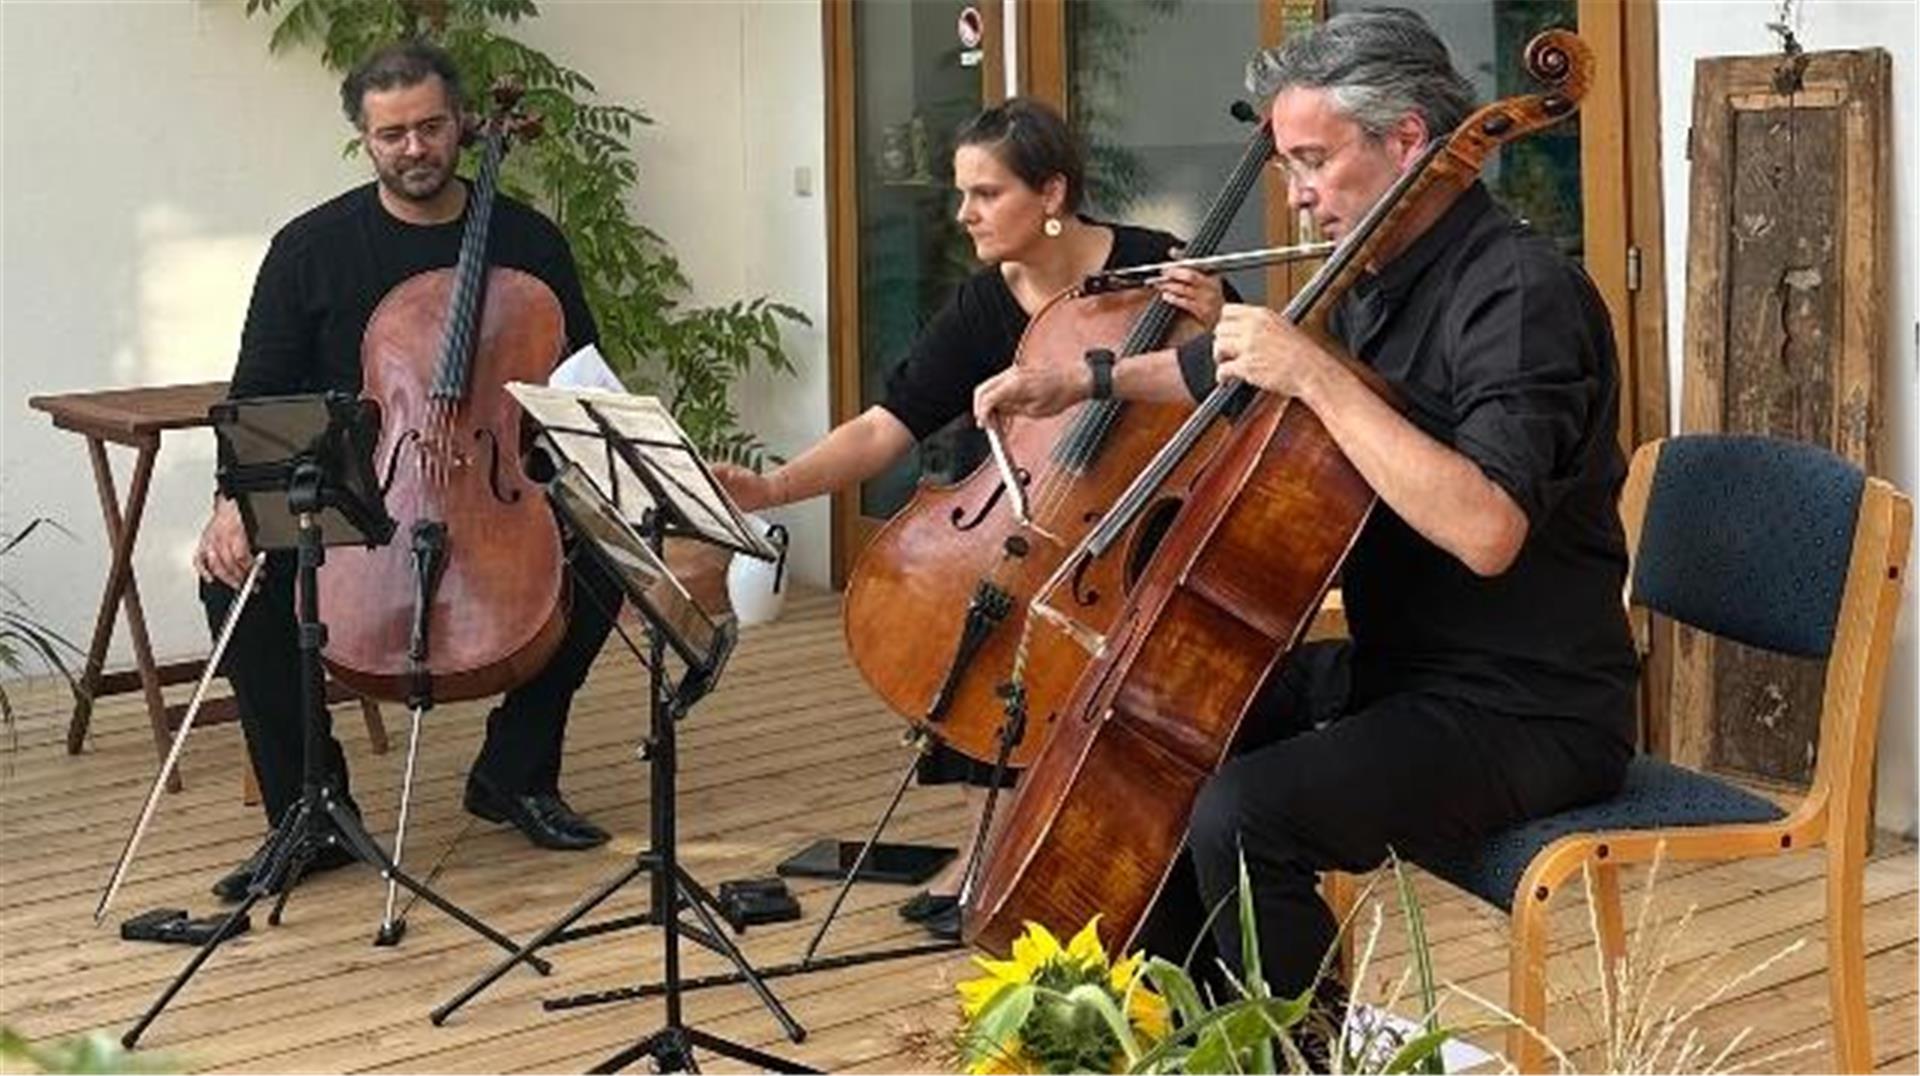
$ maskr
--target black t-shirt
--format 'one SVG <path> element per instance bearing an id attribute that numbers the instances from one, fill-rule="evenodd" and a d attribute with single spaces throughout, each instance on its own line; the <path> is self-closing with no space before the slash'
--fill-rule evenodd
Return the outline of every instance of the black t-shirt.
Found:
<path id="1" fill-rule="evenodd" d="M 392 288 L 420 272 L 456 265 L 466 214 L 449 223 L 421 226 L 400 221 L 383 208 L 373 182 L 347 192 L 293 219 L 275 235 L 257 276 L 229 393 L 235 398 L 329 390 L 358 393 L 361 386 L 361 341 L 375 307 Z M 597 340 L 597 329 L 586 305 L 571 252 L 556 225 L 531 208 L 503 194 L 497 196 L 489 224 L 488 263 L 526 271 L 552 288 L 564 311 L 567 340 L 561 357 Z"/>
<path id="2" fill-rule="evenodd" d="M 1608 313 L 1581 266 L 1506 212 L 1476 183 L 1409 249 L 1375 275 L 1366 275 L 1331 311 L 1331 328 L 1351 352 L 1391 382 L 1411 422 L 1474 462 L 1511 496 L 1530 521 L 1528 536 L 1514 563 L 1498 577 L 1481 578 L 1380 504 L 1351 552 L 1342 578 L 1346 612 L 1354 642 L 1354 687 L 1361 700 L 1404 690 L 1428 691 L 1520 717 L 1580 719 L 1611 731 L 1630 745 L 1636 665 L 1621 599 L 1627 559 L 1617 502 L 1626 467 L 1617 440 L 1618 370 Z"/>
<path id="3" fill-rule="evenodd" d="M 1013 294 L 998 266 L 988 266 L 972 274 L 920 333 L 908 355 L 889 373 L 881 405 L 901 421 L 921 441 L 971 409 L 973 391 L 977 386 L 1009 366 L 1030 319 Z M 1114 269 L 1168 260 L 1180 241 L 1168 233 L 1121 224 L 1107 224 L 1113 232 L 1112 247 L 1104 267 Z"/>

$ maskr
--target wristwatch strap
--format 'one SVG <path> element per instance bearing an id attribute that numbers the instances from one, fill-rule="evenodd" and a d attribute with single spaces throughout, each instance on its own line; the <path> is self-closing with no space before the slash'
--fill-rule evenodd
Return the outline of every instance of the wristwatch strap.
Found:
<path id="1" fill-rule="evenodd" d="M 1116 359 L 1112 351 L 1105 349 L 1090 349 L 1085 354 L 1085 360 L 1092 372 L 1092 384 L 1091 399 L 1104 401 L 1113 397 L 1113 369 Z"/>

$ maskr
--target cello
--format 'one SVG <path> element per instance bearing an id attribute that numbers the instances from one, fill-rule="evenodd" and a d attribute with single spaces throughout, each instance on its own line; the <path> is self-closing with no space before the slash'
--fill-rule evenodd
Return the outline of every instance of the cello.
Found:
<path id="1" fill-rule="evenodd" d="M 1202 785 L 1225 758 L 1247 709 L 1305 631 L 1377 499 L 1310 408 L 1227 381 L 1209 395 L 1062 567 L 1062 576 L 1083 570 L 1078 562 L 1112 559 L 1121 537 L 1169 479 L 1176 478 L 1220 417 L 1242 402 L 1245 409 L 1211 454 L 1121 611 L 1106 630 L 1081 632 L 1094 656 L 1077 682 L 1062 718 L 1028 773 L 992 842 L 964 907 L 963 934 L 972 945 L 1004 952 L 1028 920 L 1068 931 L 1099 915 L 1113 945 L 1131 947 L 1185 840 L 1191 809 Z M 1332 257 L 1286 308 L 1285 317 L 1343 356 L 1326 328 L 1330 309 L 1368 263 L 1385 263 L 1423 232 L 1472 184 L 1495 149 L 1571 116 L 1592 81 L 1592 52 L 1573 33 L 1552 29 L 1529 42 L 1525 65 L 1545 91 L 1485 105 L 1448 137 L 1436 139 L 1341 242 Z M 1377 374 L 1349 357 L 1347 364 L 1375 391 L 1391 396 Z"/>
<path id="2" fill-rule="evenodd" d="M 1013 457 L 1039 462 L 1014 476 L 1021 487 L 1013 490 L 990 461 L 953 486 L 923 487 L 872 539 L 852 569 L 843 602 L 844 635 L 854 664 L 873 691 L 895 711 L 965 755 L 991 763 L 999 754 L 1004 708 L 1000 689 L 1016 664 L 1048 671 L 1026 679 L 1025 695 L 1039 730 L 1008 745 L 1007 765 L 1023 766 L 1037 753 L 1047 726 L 1072 687 L 1081 651 L 1054 626 L 1028 623 L 1029 600 L 1149 457 L 1179 425 L 1188 408 L 1105 400 L 1048 418 L 1013 418 L 1003 441 Z M 1179 311 L 1150 290 L 1096 294 L 1077 286 L 1054 297 L 1033 316 L 1015 352 L 1015 364 L 1080 364 L 1089 348 L 1111 348 L 1122 360 L 1192 336 L 1192 322 L 1176 323 Z M 1214 252 L 1274 150 L 1270 127 L 1261 121 L 1186 249 L 1193 257 Z M 1081 615 L 1102 624 L 1119 608 L 1132 564 L 1100 565 L 1076 580 L 1075 598 Z M 1144 520 L 1138 550 L 1151 548 L 1150 531 L 1169 517 L 1156 513 Z"/>
<path id="3" fill-rule="evenodd" d="M 334 620 L 323 656 L 334 676 L 360 693 L 378 698 L 451 701 L 497 694 L 535 675 L 558 648 L 565 631 L 560 534 L 545 500 L 519 466 L 523 413 L 504 387 L 511 380 L 543 382 L 560 358 L 566 341 L 562 307 L 549 286 L 528 272 L 486 265 L 487 240 L 501 162 L 510 136 L 532 137 L 538 122 L 514 113 L 518 87 L 496 87 L 494 113 L 485 121 L 482 163 L 469 197 L 457 264 L 408 277 L 381 298 L 362 338 L 363 398 L 377 402 L 383 419 L 374 457 L 388 510 L 409 540 L 371 549 L 340 547 L 333 567 L 320 575 L 320 593 Z"/>

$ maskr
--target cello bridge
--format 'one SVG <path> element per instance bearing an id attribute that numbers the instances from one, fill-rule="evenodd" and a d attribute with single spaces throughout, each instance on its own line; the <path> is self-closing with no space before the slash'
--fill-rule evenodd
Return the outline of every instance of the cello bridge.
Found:
<path id="1" fill-rule="evenodd" d="M 1107 636 L 1088 627 L 1066 614 L 1062 613 L 1042 599 L 1037 599 L 1030 604 L 1031 612 L 1059 630 L 1095 659 L 1104 656 L 1107 644 Z"/>

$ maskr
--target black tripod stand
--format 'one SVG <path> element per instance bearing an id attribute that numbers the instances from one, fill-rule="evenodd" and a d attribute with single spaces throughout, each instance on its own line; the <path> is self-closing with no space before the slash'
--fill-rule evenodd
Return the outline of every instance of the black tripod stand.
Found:
<path id="1" fill-rule="evenodd" d="M 716 489 L 693 489 L 688 483 L 712 480 L 676 427 L 631 432 L 618 428 L 601 411 L 611 403 L 579 404 L 588 422 L 567 427 L 569 411 L 557 417 L 536 399 L 516 393 L 564 459 L 568 435 L 589 438 L 621 462 L 647 495 L 637 531 L 580 467 L 568 461 L 548 486 L 549 498 L 580 539 L 579 548 L 598 558 L 647 621 L 650 636 L 644 653 L 621 628 L 621 637 L 648 669 L 648 731 L 642 750 L 650 776 L 649 848 L 530 941 L 430 1014 L 438 1025 L 516 965 L 544 947 L 639 926 L 659 927 L 663 933 L 665 1025 L 594 1067 L 593 1072 L 613 1072 L 650 1056 L 660 1071 L 696 1071 L 695 1048 L 718 1053 L 770 1072 L 809 1072 L 804 1066 L 688 1026 L 683 1017 L 679 942 L 683 936 L 728 959 L 793 1042 L 804 1041 L 805 1031 L 767 987 L 721 925 L 718 901 L 679 863 L 676 838 L 677 720 L 715 685 L 734 644 L 734 625 L 713 623 L 676 582 L 659 557 L 666 537 L 692 537 L 762 555 L 761 543 L 742 542 Z M 650 877 L 648 911 L 576 928 L 575 924 L 643 873 Z M 670 646 L 686 668 L 676 684 L 668 676 L 667 653 Z M 623 416 L 628 423 L 656 418 L 646 414 Z M 681 913 L 691 910 L 698 923 L 683 922 Z"/>
<path id="2" fill-rule="evenodd" d="M 318 608 L 318 570 L 325 558 L 322 517 L 342 524 L 370 545 L 389 540 L 395 525 L 374 494 L 368 456 L 358 451 L 370 442 L 371 415 L 343 395 L 234 401 L 215 410 L 216 429 L 221 435 L 221 488 L 241 503 L 256 547 L 286 548 L 262 528 L 248 497 L 285 494 L 287 510 L 297 522 L 299 644 L 302 660 L 303 794 L 276 827 L 245 897 L 121 1040 L 130 1050 L 167 1005 L 263 897 L 278 892 L 268 923 L 277 925 L 293 889 L 320 850 L 339 847 L 502 948 L 513 950 L 518 944 L 398 869 L 365 829 L 357 812 L 343 801 L 332 774 L 324 772 L 325 675 L 320 655 L 327 638 Z M 288 459 L 258 464 L 234 459 L 235 444 L 246 440 L 245 433 L 229 434 L 249 417 L 270 428 L 281 422 L 296 432 L 291 438 L 282 430 L 252 439 L 254 444 L 305 446 Z M 338 478 L 352 468 L 357 491 Z M 552 969 L 543 961 L 530 961 L 544 975 Z"/>

